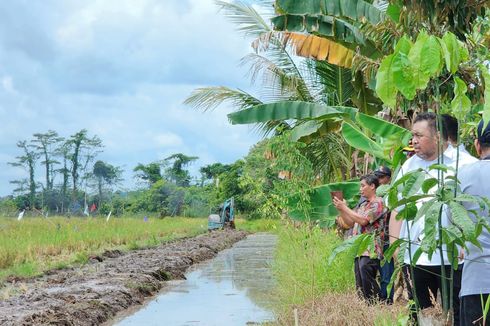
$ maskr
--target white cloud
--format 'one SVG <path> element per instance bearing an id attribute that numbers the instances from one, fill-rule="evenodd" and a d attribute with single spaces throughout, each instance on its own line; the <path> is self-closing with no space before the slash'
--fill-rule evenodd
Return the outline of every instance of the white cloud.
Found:
<path id="1" fill-rule="evenodd" d="M 216 162 L 231 163 L 246 154 L 250 146 L 258 140 L 258 136 L 249 132 L 249 127 L 229 125 L 226 114 L 232 110 L 224 106 L 212 112 L 203 113 L 184 106 L 183 102 L 193 89 L 201 86 L 218 85 L 247 89 L 248 81 L 244 77 L 245 69 L 237 67 L 240 58 L 250 52 L 250 40 L 244 39 L 220 13 L 212 0 L 189 1 L 179 0 L 96 0 L 92 1 L 64 0 L 47 0 L 42 5 L 35 2 L 0 2 L 0 122 L 0 152 L 12 158 L 20 154 L 15 145 L 19 140 L 29 139 L 33 133 L 55 130 L 61 135 L 67 137 L 84 128 L 92 135 L 98 135 L 106 146 L 99 158 L 112 164 L 126 167 L 125 177 L 130 180 L 134 166 L 138 163 L 149 163 L 178 152 L 201 157 L 191 166 L 196 172 L 199 166 Z M 18 172 L 6 167 L 7 160 L 0 155 L 0 195 L 7 194 L 12 188 L 7 181 L 18 177 Z"/>
<path id="2" fill-rule="evenodd" d="M 17 92 L 14 87 L 12 77 L 10 76 L 4 76 L 1 80 L 1 82 L 3 89 L 9 93 L 13 94 L 17 94 Z"/>
<path id="3" fill-rule="evenodd" d="M 154 136 L 154 140 L 157 146 L 166 147 L 177 147 L 182 145 L 183 143 L 182 138 L 175 134 L 171 132 L 167 132 L 163 133 L 160 133 Z"/>

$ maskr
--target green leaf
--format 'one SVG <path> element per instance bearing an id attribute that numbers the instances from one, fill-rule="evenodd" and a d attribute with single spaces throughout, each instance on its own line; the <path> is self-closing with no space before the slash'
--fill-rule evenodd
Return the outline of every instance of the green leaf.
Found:
<path id="1" fill-rule="evenodd" d="M 382 147 L 367 136 L 358 128 L 352 124 L 346 121 L 342 122 L 342 134 L 347 143 L 351 146 L 364 152 L 371 154 L 376 157 L 389 161 L 390 159 L 384 152 Z"/>
<path id="2" fill-rule="evenodd" d="M 409 130 L 387 121 L 376 117 L 361 113 L 358 113 L 357 118 L 359 122 L 364 128 L 373 132 L 374 134 L 383 138 L 389 138 L 395 135 L 400 140 L 403 145 L 407 144 L 411 137 L 411 133 Z"/>
<path id="3" fill-rule="evenodd" d="M 447 165 L 441 164 L 432 164 L 428 169 L 430 170 L 437 170 L 441 171 L 446 172 L 450 171 L 455 172 L 455 169 L 452 167 Z"/>
<path id="4" fill-rule="evenodd" d="M 485 206 L 485 202 L 479 197 L 467 194 L 461 193 L 463 194 L 460 194 L 454 198 L 455 201 L 464 203 L 465 202 L 471 202 L 479 205 L 481 210 L 484 210 L 486 205 Z"/>
<path id="5" fill-rule="evenodd" d="M 398 220 L 400 216 L 402 218 L 405 220 L 413 220 L 416 216 L 418 211 L 417 204 L 416 206 L 415 202 L 409 202 L 400 210 L 397 216 L 397 218 Z"/>
<path id="6" fill-rule="evenodd" d="M 401 177 L 391 184 L 391 187 L 397 191 L 398 191 L 397 187 L 401 185 L 404 183 L 415 174 L 424 174 L 425 176 L 425 172 L 420 168 L 419 169 L 407 172 Z"/>
<path id="7" fill-rule="evenodd" d="M 390 281 L 386 289 L 388 294 L 391 295 L 391 293 L 393 286 L 394 285 L 399 274 L 402 270 L 401 265 L 396 265 L 396 266 L 392 275 L 390 279 Z M 407 322 L 400 324 L 403 325 L 408 325 L 408 319 L 407 321 Z M 406 317 L 408 318 L 408 316 Z"/>
<path id="8" fill-rule="evenodd" d="M 425 215 L 424 224 L 424 237 L 421 244 L 421 248 L 431 256 L 435 250 L 437 246 L 437 236 L 438 228 L 437 228 L 440 212 L 442 206 L 442 202 L 434 201 L 429 208 Z"/>
<path id="9" fill-rule="evenodd" d="M 412 256 L 410 261 L 413 266 L 415 266 L 416 265 L 418 260 L 422 254 L 423 252 L 421 247 L 419 247 L 415 252 L 413 256 Z"/>
<path id="10" fill-rule="evenodd" d="M 447 253 L 448 261 L 451 262 L 452 267 L 456 270 L 458 267 L 459 248 L 452 243 L 449 243 L 447 246 Z"/>
<path id="11" fill-rule="evenodd" d="M 428 201 L 424 202 L 420 208 L 419 210 L 418 208 L 417 214 L 415 218 L 415 222 L 416 221 L 427 214 L 428 210 L 432 207 L 433 203 L 438 199 L 434 198 Z"/>
<path id="12" fill-rule="evenodd" d="M 368 2 L 361 0 L 333 0 L 325 2 L 317 0 L 300 1 L 292 0 L 278 0 L 275 2 L 276 10 L 281 13 L 286 13 L 303 15 L 307 14 L 316 15 L 326 15 L 349 18 L 355 21 L 362 22 L 364 19 L 373 24 L 376 24 L 385 19 L 384 13 L 379 9 Z"/>
<path id="13" fill-rule="evenodd" d="M 459 120 L 463 120 L 471 108 L 471 103 L 470 99 L 466 95 L 467 87 L 464 81 L 457 77 L 454 77 L 455 84 L 454 85 L 454 97 L 451 103 L 451 109 L 455 117 Z"/>
<path id="14" fill-rule="evenodd" d="M 395 53 L 402 53 L 408 56 L 408 55 L 413 44 L 411 40 L 405 35 L 404 36 L 400 38 L 395 46 L 394 54 Z"/>
<path id="15" fill-rule="evenodd" d="M 408 197 L 402 198 L 402 199 L 395 203 L 393 207 L 390 206 L 391 209 L 394 209 L 401 206 L 405 205 L 409 203 L 415 202 L 421 199 L 430 198 L 434 197 L 434 195 L 426 194 L 421 194 L 419 195 L 415 195 Z"/>
<path id="16" fill-rule="evenodd" d="M 460 51 L 460 47 L 456 37 L 453 33 L 447 32 L 443 37 L 440 43 L 442 47 L 446 64 L 447 70 L 453 74 L 458 70 L 458 67 L 461 61 Z"/>
<path id="17" fill-rule="evenodd" d="M 362 235 L 357 235 L 347 239 L 337 246 L 332 252 L 328 259 L 328 263 L 330 266 L 334 260 L 337 256 L 339 254 L 348 251 L 357 253 L 358 252 L 360 247 L 365 240 L 367 238 L 371 235 L 369 234 L 360 234 Z"/>
<path id="18" fill-rule="evenodd" d="M 431 178 L 424 180 L 424 181 L 421 188 L 424 193 L 427 194 L 429 190 L 438 184 L 438 179 L 436 178 Z"/>
<path id="19" fill-rule="evenodd" d="M 416 41 L 410 50 L 408 58 L 413 66 L 413 77 L 415 88 L 420 89 L 425 89 L 427 85 L 430 78 L 430 75 L 427 69 L 423 69 L 422 62 L 422 49 L 426 44 L 429 38 L 426 31 L 422 30 L 419 34 Z"/>
<path id="20" fill-rule="evenodd" d="M 291 140 L 293 141 L 297 141 L 301 139 L 303 137 L 311 135 L 317 132 L 320 127 L 321 127 L 323 123 L 321 121 L 311 120 L 296 126 L 295 126 L 291 132 Z"/>
<path id="21" fill-rule="evenodd" d="M 396 100 L 397 90 L 395 86 L 394 80 L 393 67 L 393 62 L 395 58 L 394 54 L 387 56 L 383 59 L 377 72 L 376 79 L 376 93 L 381 100 L 382 100 L 384 104 L 394 109 L 396 105 Z"/>
<path id="22" fill-rule="evenodd" d="M 423 46 L 420 53 L 420 69 L 425 72 L 428 76 L 432 77 L 436 75 L 441 71 L 443 63 L 442 56 L 442 49 L 439 42 L 435 36 L 431 35 L 426 41 Z"/>
<path id="23" fill-rule="evenodd" d="M 393 79 L 396 87 L 407 99 L 411 100 L 415 97 L 416 91 L 416 85 L 414 79 L 415 68 L 410 61 L 407 55 L 401 52 L 397 52 L 394 57 L 392 64 Z"/>
<path id="24" fill-rule="evenodd" d="M 318 186 L 311 189 L 308 194 L 310 204 L 306 213 L 301 209 L 298 206 L 301 194 L 294 194 L 288 198 L 289 216 L 296 220 L 303 221 L 307 220 L 332 221 L 339 213 L 333 205 L 330 193 L 332 191 L 342 191 L 350 207 L 354 206 L 358 197 L 360 185 L 359 181 L 350 181 L 344 182 L 334 183 Z"/>
<path id="25" fill-rule="evenodd" d="M 490 121 L 490 73 L 487 67 L 486 67 L 482 65 L 480 67 L 480 71 L 484 79 L 485 84 L 484 99 L 485 100 L 484 104 L 482 117 L 484 122 L 483 123 L 483 130 L 484 130 Z"/>
<path id="26" fill-rule="evenodd" d="M 475 225 L 474 223 L 468 214 L 467 210 L 460 204 L 454 201 L 450 201 L 449 206 L 451 213 L 451 218 L 454 224 L 460 227 L 466 237 L 471 240 L 472 236 L 474 239 L 475 231 Z"/>
<path id="27" fill-rule="evenodd" d="M 279 120 L 297 119 L 334 118 L 340 118 L 344 117 L 354 119 L 357 109 L 351 107 L 333 106 L 327 106 L 315 103 L 296 101 L 284 101 L 267 104 L 259 105 L 252 108 L 228 114 L 228 117 L 232 124 L 244 124 L 264 122 Z"/>
<path id="28" fill-rule="evenodd" d="M 408 197 L 413 195 L 419 192 L 424 181 L 426 177 L 425 173 L 417 173 L 410 175 L 410 176 L 406 181 L 404 184 L 404 187 L 402 191 L 402 197 Z"/>
<path id="29" fill-rule="evenodd" d="M 396 250 L 401 244 L 405 242 L 405 240 L 403 239 L 396 239 L 383 254 L 384 258 L 384 260 L 389 261 L 391 260 Z"/>
<path id="30" fill-rule="evenodd" d="M 400 16 L 401 12 L 401 8 L 399 5 L 392 3 L 391 2 L 388 6 L 386 13 L 395 23 L 398 23 L 399 21 Z"/>

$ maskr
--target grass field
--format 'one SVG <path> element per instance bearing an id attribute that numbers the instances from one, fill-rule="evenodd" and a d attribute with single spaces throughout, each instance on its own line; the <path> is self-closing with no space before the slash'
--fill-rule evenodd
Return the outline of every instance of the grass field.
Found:
<path id="1" fill-rule="evenodd" d="M 61 268 L 74 264 L 82 264 L 88 261 L 89 257 L 110 249 L 128 250 L 154 246 L 166 241 L 207 232 L 207 218 L 167 218 L 163 219 L 138 217 L 113 218 L 108 221 L 104 218 L 68 218 L 64 217 L 34 218 L 28 218 L 18 221 L 14 218 L 0 218 L 0 281 L 11 275 L 23 277 L 31 277 L 50 269 Z M 236 223 L 238 229 L 242 229 L 251 232 L 271 230 L 276 229 L 276 221 L 267 220 L 247 221 L 239 218 Z"/>
<path id="2" fill-rule="evenodd" d="M 80 218 L 51 217 L 47 218 L 29 218 L 19 221 L 9 218 L 0 218 L 0 281 L 10 275 L 29 277 L 49 269 L 65 267 L 69 264 L 86 262 L 90 256 L 109 249 L 127 250 L 150 246 L 154 246 L 166 241 L 178 238 L 196 235 L 207 231 L 207 220 L 203 218 L 168 218 L 164 219 L 148 218 L 113 218 L 108 221 L 104 218 Z"/>

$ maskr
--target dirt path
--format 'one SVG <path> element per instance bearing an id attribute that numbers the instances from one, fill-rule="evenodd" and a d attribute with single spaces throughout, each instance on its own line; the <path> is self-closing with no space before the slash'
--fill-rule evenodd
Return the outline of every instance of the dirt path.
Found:
<path id="1" fill-rule="evenodd" d="M 54 271 L 41 277 L 26 281 L 7 283 L 5 290 L 12 295 L 7 299 L 0 301 L 0 325 L 43 325 L 47 324 L 66 325 L 98 325 L 108 320 L 118 312 L 143 302 L 144 298 L 153 295 L 164 286 L 166 280 L 184 277 L 184 273 L 190 265 L 214 257 L 219 251 L 229 247 L 246 236 L 244 231 L 220 231 L 170 243 L 151 249 L 138 250 L 123 254 L 117 251 L 106 252 L 82 268 Z"/>

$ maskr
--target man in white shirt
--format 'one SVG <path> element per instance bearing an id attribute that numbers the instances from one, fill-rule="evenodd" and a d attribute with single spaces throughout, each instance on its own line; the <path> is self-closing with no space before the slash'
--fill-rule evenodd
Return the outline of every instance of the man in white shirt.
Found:
<path id="1" fill-rule="evenodd" d="M 410 250 L 405 251 L 404 264 L 405 262 L 404 272 L 416 286 L 416 299 L 421 310 L 432 306 L 431 293 L 435 298 L 442 285 L 441 276 L 441 261 L 439 251 L 436 251 L 430 259 L 426 253 L 422 253 L 413 269 L 413 276 L 409 271 L 409 266 L 415 252 L 418 248 L 424 235 L 425 217 L 421 217 L 417 222 L 395 219 L 402 207 L 397 207 L 392 212 L 389 228 L 391 244 L 400 237 L 410 242 Z M 412 131 L 413 136 L 412 143 L 416 154 L 407 160 L 400 169 L 395 181 L 401 178 L 404 174 L 421 168 L 426 171 L 428 177 L 438 177 L 438 170 L 429 170 L 430 166 L 436 164 L 454 165 L 453 159 L 444 154 L 448 144 L 444 140 L 447 136 L 444 124 L 442 124 L 442 137 L 440 137 L 437 128 L 437 116 L 429 111 L 417 115 L 413 122 Z M 453 300 L 454 314 L 455 320 L 459 320 L 459 302 L 458 295 L 459 289 L 455 289 Z M 448 276 L 451 268 L 446 256 L 443 263 L 446 266 Z M 439 155 L 438 141 L 442 142 L 443 155 Z M 421 199 L 416 203 L 419 210 L 425 200 Z M 444 213 L 442 223 L 447 225 L 447 217 Z M 411 284 L 408 284 L 409 296 L 412 296 Z M 438 187 L 433 187 L 430 192 L 434 193 Z"/>
<path id="2" fill-rule="evenodd" d="M 484 227 L 478 239 L 483 249 L 481 249 L 470 243 L 467 243 L 468 251 L 465 257 L 462 280 L 462 285 L 460 294 L 461 298 L 461 325 L 474 325 L 476 320 L 479 326 L 483 321 L 482 298 L 484 304 L 490 293 L 490 232 Z M 483 128 L 483 120 L 478 124 L 477 133 L 477 138 L 475 141 L 475 147 L 477 152 L 481 159 L 475 163 L 463 167 L 458 176 L 461 183 L 461 189 L 464 193 L 472 195 L 484 196 L 488 197 L 490 194 L 490 183 L 487 179 L 490 171 L 490 124 Z M 488 207 L 482 210 L 477 203 L 467 202 L 463 204 L 468 211 L 475 211 L 478 215 L 486 218 L 487 222 L 490 222 Z M 486 320 L 489 320 L 490 316 L 487 314 Z"/>
<path id="3" fill-rule="evenodd" d="M 442 122 L 445 126 L 447 133 L 447 137 L 448 146 L 444 154 L 451 158 L 455 163 L 458 158 L 458 166 L 461 167 L 468 164 L 478 161 L 478 159 L 473 156 L 468 152 L 463 144 L 458 144 L 458 123 L 457 119 L 447 114 L 441 114 Z M 459 151 L 459 158 L 458 155 L 458 149 Z"/>

